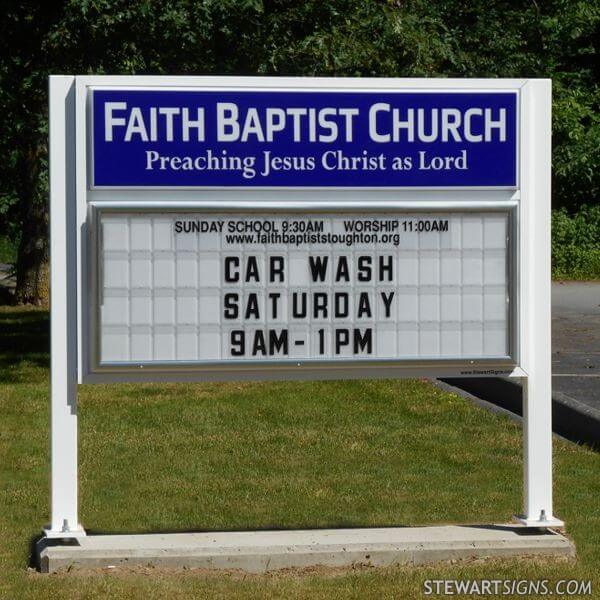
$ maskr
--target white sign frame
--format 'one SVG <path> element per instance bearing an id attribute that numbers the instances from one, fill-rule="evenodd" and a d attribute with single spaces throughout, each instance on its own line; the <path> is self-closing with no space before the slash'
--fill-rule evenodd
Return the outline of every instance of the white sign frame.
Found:
<path id="1" fill-rule="evenodd" d="M 524 396 L 524 515 L 518 519 L 529 527 L 563 526 L 563 522 L 553 516 L 552 491 L 551 366 L 550 311 L 550 245 L 551 81 L 537 79 L 399 79 L 116 76 L 50 76 L 50 96 L 51 313 L 52 459 L 51 521 L 45 535 L 64 538 L 86 535 L 78 520 L 77 471 L 77 383 L 132 381 L 183 381 L 249 379 L 322 379 L 380 377 L 465 377 L 465 364 L 372 364 L 357 368 L 358 364 L 312 365 L 300 371 L 294 367 L 202 372 L 187 370 L 183 372 L 149 371 L 100 373 L 93 370 L 89 349 L 91 314 L 88 299 L 94 274 L 91 262 L 92 232 L 89 226 L 93 211 L 98 208 L 165 209 L 159 190 L 120 190 L 116 200 L 114 190 L 89 190 L 88 101 L 88 90 L 92 87 L 253 89 L 454 91 L 512 91 L 518 93 L 518 189 L 469 188 L 464 190 L 399 188 L 376 190 L 381 208 L 404 210 L 463 210 L 499 207 L 515 212 L 518 222 L 512 286 L 516 300 L 513 319 L 516 352 L 513 363 L 473 364 L 473 376 L 503 376 L 522 379 Z M 203 200 L 198 199 L 200 192 L 187 189 L 169 190 L 169 197 L 177 196 L 177 207 L 183 211 L 218 207 L 241 211 L 273 209 L 273 200 L 265 199 L 265 191 L 255 188 L 247 191 L 205 190 Z M 286 209 L 325 210 L 356 208 L 366 190 L 293 188 L 286 190 Z"/>

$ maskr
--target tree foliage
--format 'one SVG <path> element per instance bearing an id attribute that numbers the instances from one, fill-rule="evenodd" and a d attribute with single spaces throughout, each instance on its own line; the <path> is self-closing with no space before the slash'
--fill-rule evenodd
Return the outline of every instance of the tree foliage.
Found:
<path id="1" fill-rule="evenodd" d="M 600 279 L 600 204 L 590 206 L 582 205 L 574 216 L 569 214 L 564 208 L 554 210 L 552 216 L 552 261 L 553 277 L 557 279 Z"/>
<path id="2" fill-rule="evenodd" d="M 600 93 L 599 80 L 600 6 L 596 0 L 444 0 L 437 2 L 426 0 L 167 0 L 0 0 L 0 157 L 0 233 L 21 237 L 18 271 L 21 300 L 36 300 L 40 267 L 47 257 L 47 76 L 51 73 L 74 74 L 196 74 L 457 77 L 552 77 L 554 85 L 554 204 L 571 208 L 600 197 Z"/>

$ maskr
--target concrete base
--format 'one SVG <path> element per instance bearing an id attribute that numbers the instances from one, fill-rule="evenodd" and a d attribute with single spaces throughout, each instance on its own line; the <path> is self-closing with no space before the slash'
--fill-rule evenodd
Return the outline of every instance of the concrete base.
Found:
<path id="1" fill-rule="evenodd" d="M 76 540 L 54 540 L 42 538 L 37 547 L 40 568 L 44 573 L 71 568 L 93 568 L 148 565 L 159 567 L 234 569 L 257 573 L 286 568 L 302 568 L 316 565 L 335 567 L 358 565 L 386 566 L 400 564 L 428 564 L 443 561 L 478 558 L 541 555 L 574 557 L 576 549 L 567 538 L 550 530 L 534 530 L 518 525 L 462 526 L 276 531 L 87 536 Z"/>

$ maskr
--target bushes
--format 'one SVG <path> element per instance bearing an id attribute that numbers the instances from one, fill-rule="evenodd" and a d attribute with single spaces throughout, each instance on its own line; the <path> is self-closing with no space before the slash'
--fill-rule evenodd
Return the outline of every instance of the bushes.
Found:
<path id="1" fill-rule="evenodd" d="M 553 210 L 552 215 L 552 274 L 554 279 L 600 279 L 600 205 L 582 205 L 577 213 L 570 215 L 565 208 Z"/>
<path id="2" fill-rule="evenodd" d="M 18 244 L 13 241 L 12 239 L 7 236 L 0 235 L 0 263 L 10 264 L 14 264 L 16 261 Z"/>

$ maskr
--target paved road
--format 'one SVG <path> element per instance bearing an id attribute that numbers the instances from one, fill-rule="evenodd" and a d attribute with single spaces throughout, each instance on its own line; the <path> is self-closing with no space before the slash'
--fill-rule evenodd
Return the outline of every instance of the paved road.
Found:
<path id="1" fill-rule="evenodd" d="M 15 277 L 13 271 L 13 265 L 4 263 L 0 263 L 0 287 L 14 288 L 16 284 Z"/>
<path id="2" fill-rule="evenodd" d="M 552 283 L 552 345 L 553 389 L 579 401 L 600 410 L 600 282 Z"/>
<path id="3" fill-rule="evenodd" d="M 8 304 L 12 302 L 12 297 L 16 284 L 16 279 L 14 272 L 13 265 L 4 263 L 0 263 L 0 304 Z"/>

